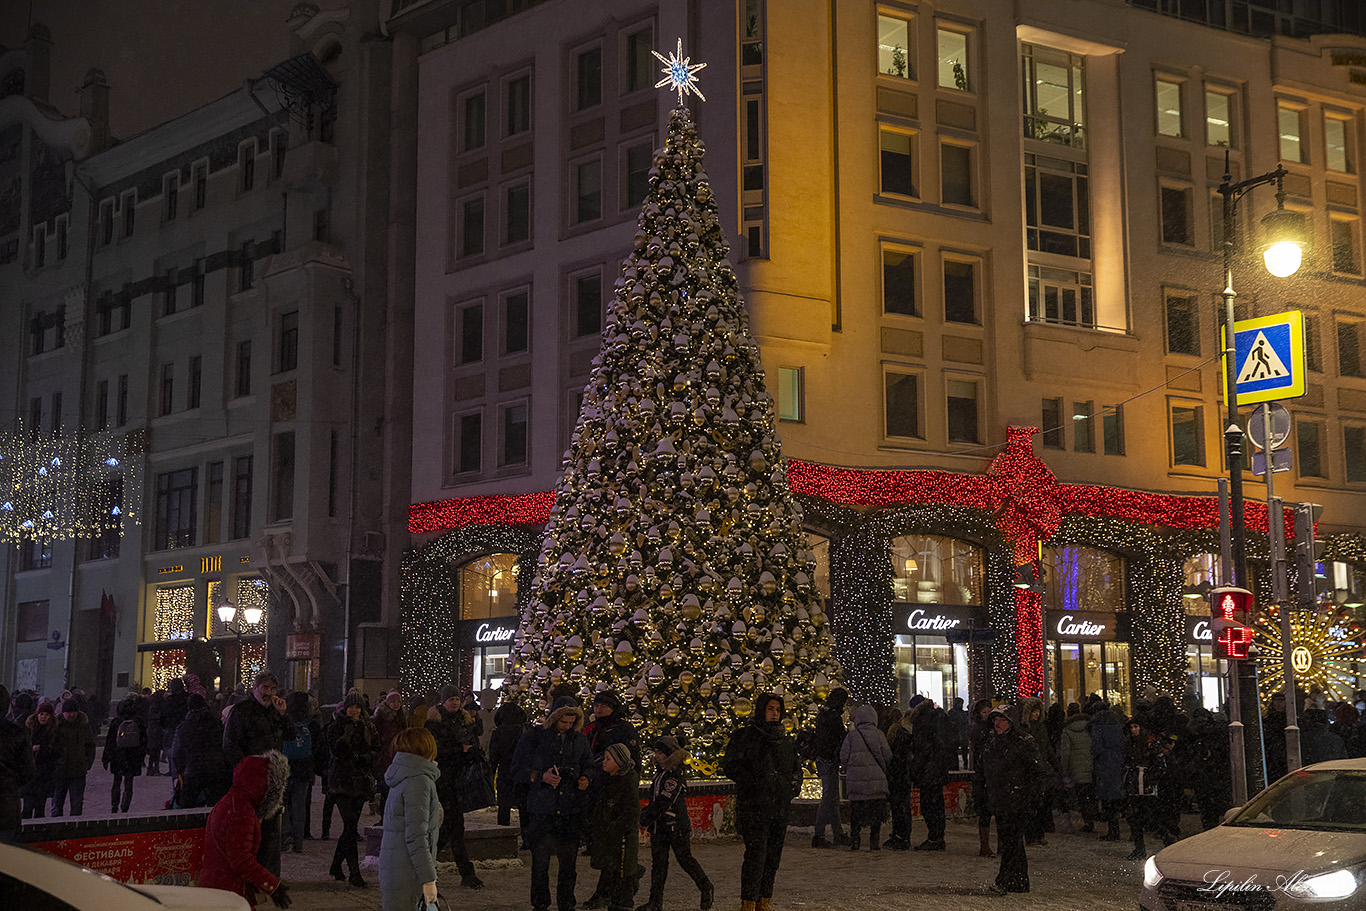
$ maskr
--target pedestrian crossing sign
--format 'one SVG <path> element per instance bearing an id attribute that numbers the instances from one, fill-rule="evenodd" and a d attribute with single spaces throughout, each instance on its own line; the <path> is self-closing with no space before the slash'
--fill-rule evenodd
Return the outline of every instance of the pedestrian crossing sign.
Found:
<path id="1" fill-rule="evenodd" d="M 1303 314 L 1298 310 L 1234 322 L 1234 355 L 1238 401 L 1240 405 L 1259 403 L 1297 397 L 1305 395 L 1307 369 L 1305 356 Z M 1221 372 L 1223 392 L 1227 401 L 1227 370 Z"/>

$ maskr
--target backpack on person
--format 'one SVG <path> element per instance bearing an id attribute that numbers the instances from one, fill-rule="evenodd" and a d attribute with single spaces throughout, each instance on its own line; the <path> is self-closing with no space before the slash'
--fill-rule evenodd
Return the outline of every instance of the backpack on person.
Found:
<path id="1" fill-rule="evenodd" d="M 798 730 L 795 736 L 795 745 L 799 756 L 806 761 L 813 761 L 818 758 L 818 739 L 815 731 L 808 729 Z"/>
<path id="2" fill-rule="evenodd" d="M 312 738 L 308 723 L 300 721 L 295 723 L 295 738 L 283 742 L 282 751 L 286 758 L 292 762 L 297 762 L 312 758 Z"/>
<path id="3" fill-rule="evenodd" d="M 120 723 L 116 733 L 116 747 L 120 749 L 136 749 L 142 747 L 142 737 L 140 728 L 136 720 L 129 718 Z"/>

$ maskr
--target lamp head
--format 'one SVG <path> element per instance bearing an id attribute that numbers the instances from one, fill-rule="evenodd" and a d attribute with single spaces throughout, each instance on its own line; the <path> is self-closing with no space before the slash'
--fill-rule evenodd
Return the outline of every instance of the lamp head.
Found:
<path id="1" fill-rule="evenodd" d="M 1287 277 L 1294 274 L 1300 267 L 1306 240 L 1305 220 L 1303 214 L 1279 208 L 1265 215 L 1261 222 L 1264 236 L 1263 255 L 1267 270 L 1276 277 Z"/>
<path id="2" fill-rule="evenodd" d="M 254 625 L 260 622 L 263 612 L 262 608 L 256 607 L 245 607 L 242 611 L 244 622 L 248 625 Z"/>
<path id="3" fill-rule="evenodd" d="M 217 617 L 225 624 L 232 623 L 235 618 L 237 609 L 235 605 L 230 602 L 225 601 L 216 608 Z"/>

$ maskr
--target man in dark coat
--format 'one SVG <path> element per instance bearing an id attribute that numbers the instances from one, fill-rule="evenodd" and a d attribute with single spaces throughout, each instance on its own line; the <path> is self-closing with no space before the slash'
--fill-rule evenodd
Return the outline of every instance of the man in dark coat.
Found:
<path id="1" fill-rule="evenodd" d="M 476 716 L 463 706 L 464 698 L 455 686 L 446 686 L 441 692 L 441 702 L 427 712 L 426 728 L 434 735 L 438 749 L 436 761 L 441 773 L 437 785 L 444 816 L 439 838 L 438 852 L 449 846 L 462 877 L 462 886 L 473 889 L 483 888 L 483 883 L 476 873 L 464 842 L 464 821 L 458 798 L 457 784 L 467 763 L 477 758 L 479 727 Z"/>
<path id="2" fill-rule="evenodd" d="M 595 765 L 599 767 L 608 747 L 614 743 L 621 743 L 627 746 L 635 769 L 641 769 L 639 737 L 633 725 L 623 717 L 621 700 L 613 690 L 603 690 L 596 694 L 592 708 L 594 719 L 587 723 L 583 732 L 588 742 L 592 759 Z"/>
<path id="3" fill-rule="evenodd" d="M 973 804 L 978 813 L 979 843 L 979 857 L 994 857 L 990 842 L 990 824 L 992 813 L 986 789 L 983 754 L 986 743 L 994 733 L 994 727 L 989 717 L 992 707 L 988 699 L 979 699 L 972 708 L 968 737 L 970 760 L 973 768 L 972 791 Z"/>
<path id="4" fill-rule="evenodd" d="M 222 747 L 228 766 L 234 769 L 244 757 L 282 749 L 284 740 L 293 736 L 293 726 L 286 714 L 286 701 L 278 695 L 278 680 L 272 672 L 265 669 L 256 675 L 250 698 L 235 705 L 229 714 L 223 733 Z M 281 835 L 281 816 L 277 813 L 267 820 L 262 820 L 260 848 L 257 860 L 278 877 L 280 869 Z"/>
<path id="5" fill-rule="evenodd" d="M 0 684 L 0 843 L 15 843 L 21 824 L 20 789 L 36 775 L 34 753 L 25 726 L 8 719 L 10 696 L 8 689 Z"/>
<path id="6" fill-rule="evenodd" d="M 1025 820 L 1034 810 L 1044 783 L 1037 751 L 1030 735 L 1024 732 L 1024 727 L 1004 712 L 992 711 L 988 717 L 993 729 L 983 748 L 982 758 L 986 790 L 992 813 L 996 816 L 1000 865 L 992 890 L 999 894 L 1030 891 L 1024 835 Z"/>
<path id="7" fill-rule="evenodd" d="M 131 801 L 134 777 L 141 774 L 144 758 L 147 754 L 147 727 L 138 711 L 140 703 L 146 703 L 146 699 L 136 700 L 129 698 L 121 703 L 106 735 L 104 748 L 101 757 L 103 768 L 113 774 L 111 793 L 111 813 L 128 812 Z"/>
<path id="8" fill-rule="evenodd" d="M 203 695 L 195 693 L 187 695 L 187 710 L 172 740 L 171 764 L 177 771 L 177 803 L 180 808 L 212 806 L 228 791 L 231 782 L 230 774 L 222 748 L 222 726 L 217 712 L 209 707 Z"/>
<path id="9" fill-rule="evenodd" d="M 527 717 L 524 709 L 515 702 L 507 702 L 497 708 L 494 718 L 495 728 L 490 737 L 488 748 L 488 762 L 495 771 L 496 794 L 498 806 L 498 825 L 510 825 L 512 807 L 517 806 L 523 842 L 525 842 L 527 820 L 524 806 L 525 788 L 513 780 L 512 763 L 518 742 L 526 728 Z"/>
<path id="10" fill-rule="evenodd" d="M 741 871 L 741 911 L 767 910 L 771 901 L 786 834 L 788 812 L 791 801 L 800 790 L 802 771 L 795 744 L 782 723 L 784 708 L 782 698 L 770 692 L 756 697 L 752 721 L 732 734 L 723 758 L 723 772 L 736 784 L 736 828 L 745 845 Z"/>
<path id="11" fill-rule="evenodd" d="M 359 820 L 364 804 L 374 796 L 376 786 L 372 772 L 375 756 L 379 749 L 377 732 L 366 712 L 363 698 L 357 693 L 349 693 L 344 701 L 342 711 L 333 718 L 325 733 L 329 749 L 328 784 L 341 816 L 343 828 L 335 847 L 330 873 L 337 880 L 343 880 L 342 867 L 344 861 L 350 868 L 350 884 L 363 888 L 365 882 L 360 872 L 360 846 Z"/>
<path id="12" fill-rule="evenodd" d="M 1197 707 L 1191 712 L 1187 735 L 1179 741 L 1174 755 L 1183 780 L 1190 784 L 1201 819 L 1202 829 L 1207 830 L 1219 825 L 1223 814 L 1232 805 L 1231 794 L 1229 739 L 1227 724 L 1213 715 L 1208 709 Z"/>
<path id="13" fill-rule="evenodd" d="M 944 711 L 927 701 L 923 705 L 920 716 L 911 722 L 911 777 L 919 789 L 921 812 L 928 830 L 927 838 L 914 850 L 945 850 L 946 814 L 943 789 L 948 785 L 950 765 L 956 765 L 956 732 Z"/>
<path id="14" fill-rule="evenodd" d="M 1100 841 L 1116 841 L 1120 840 L 1119 817 L 1125 802 L 1124 779 L 1124 732 L 1118 717 L 1105 701 L 1100 701 L 1092 713 L 1090 723 L 1094 791 L 1107 827 L 1106 833 L 1100 837 Z"/>
<path id="15" fill-rule="evenodd" d="M 58 757 L 53 796 L 53 817 L 62 817 L 69 793 L 71 816 L 82 816 L 87 773 L 93 764 L 96 754 L 96 746 L 88 715 L 81 708 L 74 696 L 62 704 L 62 715 L 55 730 L 53 742 Z"/>
<path id="16" fill-rule="evenodd" d="M 528 829 L 532 855 L 530 896 L 533 911 L 549 911 L 551 900 L 549 885 L 549 862 L 553 854 L 558 860 L 557 911 L 575 911 L 576 861 L 582 834 L 583 793 L 590 785 L 587 775 L 591 762 L 587 741 L 582 734 L 583 712 L 570 696 L 556 700 L 543 726 L 530 728 L 519 742 L 513 762 L 513 777 L 528 783 L 527 809 L 531 818 Z"/>
<path id="17" fill-rule="evenodd" d="M 821 797 L 817 809 L 813 847 L 829 847 L 833 843 L 825 838 L 825 831 L 828 824 L 835 845 L 848 845 L 850 840 L 843 830 L 840 809 L 840 753 L 847 731 L 843 717 L 844 710 L 848 700 L 848 692 L 842 688 L 834 688 L 829 694 L 815 720 L 815 763 L 821 786 Z"/>

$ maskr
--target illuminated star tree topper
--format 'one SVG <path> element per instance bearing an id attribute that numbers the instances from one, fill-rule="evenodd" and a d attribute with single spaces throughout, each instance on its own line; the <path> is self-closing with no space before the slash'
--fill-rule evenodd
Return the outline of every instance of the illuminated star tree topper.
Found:
<path id="1" fill-rule="evenodd" d="M 690 57 L 683 56 L 682 43 L 679 37 L 676 51 L 667 58 L 653 49 L 652 53 L 663 65 L 664 78 L 655 84 L 657 89 L 666 86 L 678 93 L 680 106 L 686 94 L 690 92 L 705 102 L 705 97 L 698 88 L 695 74 L 708 65 L 706 63 L 690 64 Z"/>

